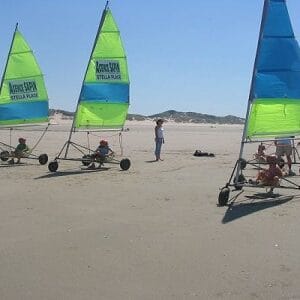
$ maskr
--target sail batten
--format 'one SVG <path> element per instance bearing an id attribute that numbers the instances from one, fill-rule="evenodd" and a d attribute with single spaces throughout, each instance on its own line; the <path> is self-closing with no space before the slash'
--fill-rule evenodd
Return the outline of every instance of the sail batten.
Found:
<path id="1" fill-rule="evenodd" d="M 254 72 L 250 103 L 250 112 L 247 121 L 247 138 L 263 137 L 292 136 L 300 134 L 300 50 L 299 45 L 295 37 L 285 0 L 265 0 L 265 9 L 256 61 L 254 68 Z"/>
<path id="2" fill-rule="evenodd" d="M 87 69 L 82 86 L 75 117 L 74 128 L 121 129 L 125 122 L 129 104 L 129 79 L 126 54 L 123 45 L 118 27 L 114 19 L 110 9 L 106 7 L 103 12 L 100 23 Z"/>
<path id="3" fill-rule="evenodd" d="M 32 50 L 18 29 L 16 28 L 13 37 L 10 50 L 8 56 L 5 70 L 2 78 L 0 94 L 0 125 L 16 125 L 42 123 L 48 122 L 48 97 L 44 81 L 43 75 L 34 55 Z"/>

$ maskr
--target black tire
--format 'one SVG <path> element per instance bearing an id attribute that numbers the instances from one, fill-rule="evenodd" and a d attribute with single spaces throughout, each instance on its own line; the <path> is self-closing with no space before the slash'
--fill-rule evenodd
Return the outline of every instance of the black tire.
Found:
<path id="1" fill-rule="evenodd" d="M 41 165 L 45 165 L 48 161 L 48 155 L 46 154 L 43 154 L 39 155 L 39 159 L 38 157 L 39 162 Z"/>
<path id="2" fill-rule="evenodd" d="M 236 190 L 241 190 L 243 188 L 242 185 L 238 184 L 239 183 L 243 184 L 244 182 L 245 184 L 246 179 L 243 174 L 240 174 L 237 180 L 237 178 L 234 179 L 235 186 L 234 184 Z"/>
<path id="3" fill-rule="evenodd" d="M 245 169 L 247 165 L 247 161 L 246 160 L 242 158 L 241 160 L 240 158 L 240 167 L 243 171 Z"/>
<path id="4" fill-rule="evenodd" d="M 50 172 L 56 172 L 58 168 L 58 163 L 57 161 L 53 161 L 48 164 L 48 168 Z"/>
<path id="5" fill-rule="evenodd" d="M 83 155 L 82 159 L 82 163 L 84 166 L 88 166 L 92 161 L 92 159 L 91 155 Z"/>
<path id="6" fill-rule="evenodd" d="M 129 169 L 131 165 L 131 164 L 130 160 L 126 158 L 127 159 L 122 159 L 120 162 L 120 168 L 125 171 Z"/>
<path id="7" fill-rule="evenodd" d="M 218 200 L 219 206 L 223 206 L 227 205 L 229 199 L 230 189 L 227 187 L 223 187 L 220 192 L 219 195 Z"/>
<path id="8" fill-rule="evenodd" d="M 9 152 L 7 151 L 3 151 L 0 153 L 0 157 L 1 161 L 7 161 L 9 158 Z"/>

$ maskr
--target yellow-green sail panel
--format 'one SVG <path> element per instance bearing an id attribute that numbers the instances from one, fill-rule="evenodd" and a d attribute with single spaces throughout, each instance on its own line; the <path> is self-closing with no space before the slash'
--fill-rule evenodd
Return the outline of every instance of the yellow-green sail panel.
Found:
<path id="1" fill-rule="evenodd" d="M 48 97 L 42 73 L 34 55 L 30 47 L 18 29 L 16 29 L 14 33 L 10 51 L 9 52 L 6 67 L 1 81 L 0 100 L 0 125 L 7 125 L 48 122 Z"/>
<path id="2" fill-rule="evenodd" d="M 279 99 L 256 99 L 252 105 L 251 110 L 248 126 L 248 135 L 252 137 L 254 136 L 259 137 L 293 136 L 300 133 L 300 105 L 298 99 L 286 99 L 283 98 Z"/>
<path id="3" fill-rule="evenodd" d="M 100 24 L 90 59 L 87 68 L 80 95 L 76 113 L 74 126 L 77 128 L 92 128 L 115 129 L 122 128 L 126 119 L 129 103 L 129 79 L 126 55 L 121 39 L 118 27 L 109 8 L 107 6 L 103 12 Z"/>

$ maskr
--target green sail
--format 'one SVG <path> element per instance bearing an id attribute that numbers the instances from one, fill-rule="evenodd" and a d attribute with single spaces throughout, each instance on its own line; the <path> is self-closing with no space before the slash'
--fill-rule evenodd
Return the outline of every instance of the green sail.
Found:
<path id="1" fill-rule="evenodd" d="M 90 128 L 113 129 L 119 129 L 123 127 L 126 119 L 129 103 L 129 78 L 126 55 L 117 25 L 109 8 L 105 8 L 103 12 L 100 24 L 86 72 L 81 90 L 76 113 L 74 126 L 77 128 Z"/>
<path id="2" fill-rule="evenodd" d="M 16 29 L 14 33 L 10 51 L 9 52 L 7 62 L 1 83 L 0 98 L 0 125 L 12 125 L 25 124 L 42 123 L 48 121 L 48 97 L 42 73 L 40 68 L 30 47 L 18 29 Z"/>

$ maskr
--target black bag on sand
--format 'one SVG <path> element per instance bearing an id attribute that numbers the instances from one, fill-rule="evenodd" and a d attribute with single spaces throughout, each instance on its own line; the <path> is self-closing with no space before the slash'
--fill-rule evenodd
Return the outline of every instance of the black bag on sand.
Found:
<path id="1" fill-rule="evenodd" d="M 206 152 L 202 152 L 201 150 L 196 150 L 193 155 L 197 157 L 215 157 L 215 154 Z"/>

